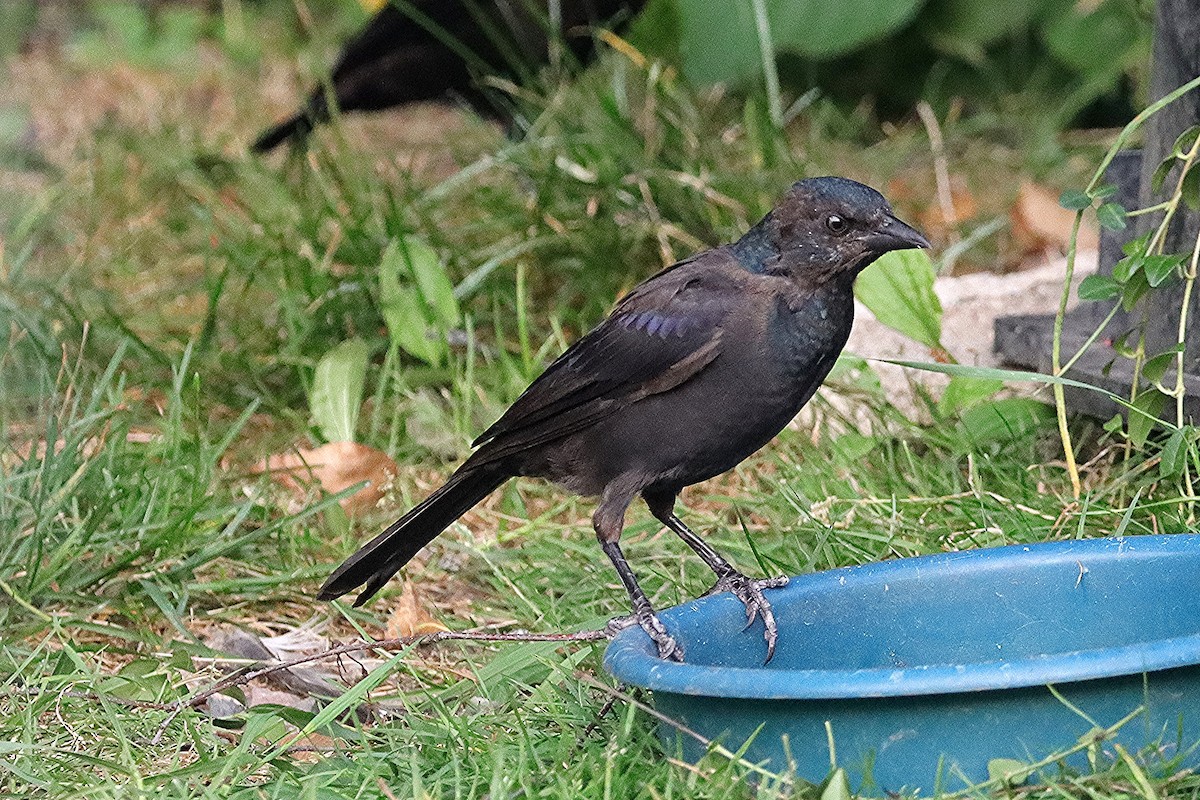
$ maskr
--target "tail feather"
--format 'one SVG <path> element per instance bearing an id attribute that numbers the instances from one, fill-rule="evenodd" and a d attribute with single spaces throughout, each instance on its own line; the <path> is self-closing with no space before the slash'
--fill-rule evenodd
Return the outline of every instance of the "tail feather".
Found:
<path id="1" fill-rule="evenodd" d="M 299 113 L 263 132 L 251 146 L 251 151 L 255 153 L 268 153 L 286 140 L 300 141 L 307 137 L 312 131 L 317 121 L 312 112 L 306 110 Z"/>
<path id="2" fill-rule="evenodd" d="M 474 468 L 457 472 L 441 487 L 351 556 L 332 573 L 320 590 L 318 599 L 332 600 L 365 584 L 353 605 L 360 606 L 373 596 L 404 565 L 447 527 L 507 479 L 509 473 L 491 468 Z"/>

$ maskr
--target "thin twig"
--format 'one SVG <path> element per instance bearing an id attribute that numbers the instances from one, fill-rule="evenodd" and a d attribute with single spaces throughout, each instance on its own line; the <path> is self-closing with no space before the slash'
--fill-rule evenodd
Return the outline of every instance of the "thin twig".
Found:
<path id="1" fill-rule="evenodd" d="M 597 729 L 602 721 L 612 710 L 620 698 L 617 694 L 610 693 L 608 698 L 596 714 L 591 722 L 585 728 L 583 732 L 580 736 L 577 748 Z M 624 692 L 626 688 L 626 684 L 620 684 L 616 687 L 618 691 Z"/>
<path id="2" fill-rule="evenodd" d="M 209 688 L 169 705 L 170 712 L 160 725 L 151 743 L 158 744 L 168 727 L 183 710 L 199 706 L 215 695 L 235 686 L 241 686 L 259 678 L 304 664 L 361 651 L 377 649 L 388 650 L 401 650 L 418 645 L 439 643 L 445 641 L 518 642 L 587 642 L 605 639 L 609 636 L 604 630 L 586 630 L 573 633 L 538 634 L 534 633 L 491 633 L 460 631 L 439 631 L 434 633 L 372 641 L 361 640 L 333 647 L 321 652 L 271 664 L 256 670 L 243 670 L 220 679 Z"/>
<path id="3" fill-rule="evenodd" d="M 934 162 L 934 169 L 938 198 L 943 220 L 953 239 L 958 239 L 955 227 L 958 221 L 952 193 L 944 142 L 936 115 L 928 102 L 922 101 L 917 104 L 916 110 L 927 132 L 929 139 Z"/>

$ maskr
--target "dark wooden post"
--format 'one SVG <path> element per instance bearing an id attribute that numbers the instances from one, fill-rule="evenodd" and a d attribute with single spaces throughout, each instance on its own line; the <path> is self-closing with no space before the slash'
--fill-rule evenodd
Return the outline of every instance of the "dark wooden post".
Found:
<path id="1" fill-rule="evenodd" d="M 1071 377 L 1127 396 L 1132 378 L 1132 364 L 1114 351 L 1106 341 L 1144 325 L 1148 356 L 1163 352 L 1176 344 L 1183 293 L 1182 282 L 1176 281 L 1153 290 L 1131 313 L 1119 312 L 1096 343 L 1067 374 Z M 1151 190 L 1151 177 L 1159 163 L 1169 154 L 1179 134 L 1200 122 L 1200 90 L 1193 90 L 1151 118 L 1144 129 L 1143 150 L 1123 153 L 1111 165 L 1106 178 L 1118 187 L 1117 201 L 1129 209 L 1151 205 L 1173 189 L 1179 172 L 1169 175 L 1157 197 Z M 1200 0 L 1158 0 L 1156 13 L 1150 98 L 1151 103 L 1200 75 Z M 1021 315 L 996 319 L 994 349 L 1007 364 L 1049 372 L 1054 315 Z M 1200 292 L 1194 291 L 1190 301 L 1188 334 L 1185 349 L 1185 414 L 1200 420 Z M 1068 314 L 1063 331 L 1063 353 L 1074 354 L 1112 309 L 1111 305 L 1087 301 Z M 1159 223 L 1161 215 L 1146 215 L 1120 234 L 1102 231 L 1099 272 L 1109 274 L 1122 255 L 1121 245 Z M 1164 243 L 1164 253 L 1191 253 L 1200 229 L 1200 213 L 1181 205 Z M 1097 393 L 1078 390 L 1068 393 L 1072 408 L 1103 417 L 1112 416 L 1120 407 Z M 1173 371 L 1166 381 L 1173 384 Z"/>
<path id="2" fill-rule="evenodd" d="M 1159 0 L 1156 6 L 1155 32 L 1150 92 L 1152 100 L 1159 99 L 1200 74 L 1200 0 Z M 1151 187 L 1151 178 L 1156 167 L 1168 156 L 1178 136 L 1192 126 L 1200 124 L 1200 91 L 1191 91 L 1148 120 L 1142 151 L 1140 197 L 1144 203 L 1155 202 Z M 1158 353 L 1177 342 L 1180 305 L 1182 301 L 1182 286 L 1175 284 L 1153 301 L 1154 305 L 1147 328 L 1147 341 Z M 1200 213 L 1182 206 L 1174 219 L 1164 243 L 1164 253 L 1192 253 L 1200 227 Z M 1200 328 L 1191 324 L 1187 344 L 1187 372 L 1200 373 Z M 1198 322 L 1196 314 L 1200 306 L 1200 298 L 1193 292 L 1189 320 Z M 1168 193 L 1179 179 L 1177 170 L 1167 176 L 1162 190 Z M 1158 221 L 1145 218 L 1138 227 L 1139 234 Z"/>

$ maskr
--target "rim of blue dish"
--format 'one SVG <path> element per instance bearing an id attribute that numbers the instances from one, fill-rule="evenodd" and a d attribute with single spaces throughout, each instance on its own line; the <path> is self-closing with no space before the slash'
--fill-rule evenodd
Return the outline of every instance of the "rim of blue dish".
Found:
<path id="1" fill-rule="evenodd" d="M 1034 657 L 956 665 L 923 665 L 907 668 L 885 667 L 853 670 L 771 669 L 677 663 L 658 658 L 650 638 L 636 625 L 621 632 L 609 644 L 604 659 L 605 668 L 620 681 L 661 692 L 721 698 L 815 700 L 916 696 L 1014 689 L 1134 675 L 1167 669 L 1200 665 L 1200 633 L 1121 646 L 1061 652 Z M 1041 551 L 1047 555 L 1079 554 L 1129 547 L 1145 552 L 1172 552 L 1200 547 L 1200 534 L 1160 534 L 1016 545 L 905 558 L 809 574 L 793 580 L 835 580 L 849 574 L 874 579 L 930 564 L 1003 558 L 1017 552 Z M 668 616 L 723 600 L 719 597 L 707 597 L 665 611 Z"/>

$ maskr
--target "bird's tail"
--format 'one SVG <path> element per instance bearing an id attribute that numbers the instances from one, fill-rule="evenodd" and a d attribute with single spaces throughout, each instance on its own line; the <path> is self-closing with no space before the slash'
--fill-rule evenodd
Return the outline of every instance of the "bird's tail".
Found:
<path id="1" fill-rule="evenodd" d="M 468 467 L 457 472 L 441 487 L 351 556 L 332 573 L 320 590 L 318 599 L 332 600 L 365 584 L 353 605 L 360 606 L 371 597 L 422 548 L 468 510 L 510 477 L 510 473 L 492 466 Z"/>
<path id="2" fill-rule="evenodd" d="M 302 140 L 314 129 L 315 119 L 311 111 L 305 110 L 263 132 L 251 147 L 252 153 L 268 153 L 286 140 Z"/>

